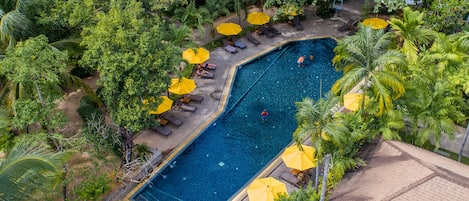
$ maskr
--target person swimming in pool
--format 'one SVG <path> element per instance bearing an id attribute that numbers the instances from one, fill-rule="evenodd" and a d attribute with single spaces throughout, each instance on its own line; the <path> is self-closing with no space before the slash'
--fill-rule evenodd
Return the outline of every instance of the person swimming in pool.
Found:
<path id="1" fill-rule="evenodd" d="M 300 56 L 297 61 L 298 67 L 302 67 L 304 63 L 305 57 L 305 55 L 301 56 Z"/>
<path id="2" fill-rule="evenodd" d="M 262 122 L 266 121 L 267 119 L 268 113 L 265 108 L 261 113 L 261 118 Z"/>

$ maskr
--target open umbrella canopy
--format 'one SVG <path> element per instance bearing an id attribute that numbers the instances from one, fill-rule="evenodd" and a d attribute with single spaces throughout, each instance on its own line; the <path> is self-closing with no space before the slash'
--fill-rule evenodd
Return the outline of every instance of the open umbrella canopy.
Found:
<path id="1" fill-rule="evenodd" d="M 182 77 L 181 79 L 177 78 L 173 78 L 171 81 L 171 84 L 168 90 L 170 93 L 179 94 L 179 95 L 183 94 L 187 94 L 193 91 L 196 87 L 195 81 L 193 79 L 189 79 Z"/>
<path id="2" fill-rule="evenodd" d="M 156 110 L 153 110 L 148 113 L 152 114 L 161 114 L 171 109 L 172 107 L 173 101 L 166 96 L 160 96 L 163 100 L 158 106 Z M 145 103 L 148 101 L 144 100 L 144 104 Z"/>
<path id="3" fill-rule="evenodd" d="M 208 50 L 207 50 L 204 48 L 200 47 L 194 51 L 194 49 L 190 48 L 189 48 L 182 53 L 182 58 L 187 61 L 191 64 L 200 64 L 208 60 L 210 55 Z"/>
<path id="4" fill-rule="evenodd" d="M 279 197 L 278 195 L 279 193 L 288 194 L 287 192 L 286 185 L 283 183 L 277 180 L 272 177 L 268 177 L 266 178 L 262 178 L 256 179 L 247 187 L 247 191 L 248 195 L 250 201 L 273 201 Z"/>
<path id="5" fill-rule="evenodd" d="M 368 18 L 364 20 L 363 20 L 362 24 L 365 26 L 369 26 L 373 29 L 382 29 L 387 27 L 388 25 L 388 24 L 384 19 L 373 17 L 375 18 Z"/>
<path id="6" fill-rule="evenodd" d="M 315 167 L 317 164 L 317 159 L 314 159 L 313 156 L 315 151 L 313 147 L 305 145 L 301 145 L 301 146 L 303 150 L 302 152 L 297 145 L 293 145 L 285 149 L 285 151 L 281 154 L 281 158 L 284 162 L 287 167 L 298 170 L 302 171 Z"/>
<path id="7" fill-rule="evenodd" d="M 362 101 L 363 94 L 351 93 L 350 93 L 345 95 L 344 96 L 344 107 L 349 110 L 352 111 L 356 111 L 360 108 Z M 365 105 L 369 100 L 368 96 L 365 96 Z"/>
<path id="8" fill-rule="evenodd" d="M 235 35 L 239 34 L 242 30 L 241 26 L 239 24 L 233 23 L 229 22 L 231 23 L 222 23 L 216 27 L 217 32 L 224 35 Z"/>
<path id="9" fill-rule="evenodd" d="M 247 22 L 254 25 L 262 25 L 268 23 L 270 19 L 270 16 L 262 12 L 251 12 L 253 13 L 249 13 L 247 17 Z"/>

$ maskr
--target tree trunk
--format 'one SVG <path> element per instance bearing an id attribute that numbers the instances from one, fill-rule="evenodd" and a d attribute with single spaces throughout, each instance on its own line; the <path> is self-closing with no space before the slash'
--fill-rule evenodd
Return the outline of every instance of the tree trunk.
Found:
<path id="1" fill-rule="evenodd" d="M 327 183 L 329 167 L 329 163 L 331 156 L 331 154 L 327 154 L 324 159 L 324 169 L 322 185 L 321 193 L 320 197 L 320 201 L 324 201 L 325 200 L 325 196 L 327 188 Z"/>
<path id="2" fill-rule="evenodd" d="M 119 130 L 120 130 L 120 133 L 123 140 L 123 151 L 124 163 L 126 164 L 131 162 L 132 160 L 133 139 L 133 135 L 132 131 L 126 129 L 125 127 L 121 126 Z"/>

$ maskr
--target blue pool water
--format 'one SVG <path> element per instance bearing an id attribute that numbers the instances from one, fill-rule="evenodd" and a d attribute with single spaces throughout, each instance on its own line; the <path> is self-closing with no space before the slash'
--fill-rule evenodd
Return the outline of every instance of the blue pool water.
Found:
<path id="1" fill-rule="evenodd" d="M 227 200 L 242 187 L 265 166 L 287 145 L 291 142 L 293 131 L 298 127 L 294 116 L 296 111 L 295 102 L 301 101 L 305 97 L 311 97 L 317 100 L 320 95 L 320 85 L 323 94 L 329 91 L 331 86 L 342 74 L 335 71 L 331 64 L 334 54 L 332 50 L 337 45 L 333 39 L 325 38 L 293 42 L 289 43 L 250 62 L 238 67 L 236 76 L 225 112 L 190 145 L 166 168 L 152 179 L 151 183 L 142 188 L 132 199 L 137 200 L 158 200 L 169 201 L 176 200 L 199 201 L 218 201 Z M 301 68 L 297 67 L 296 59 L 302 55 L 308 56 L 313 54 L 315 58 L 312 62 L 306 59 L 305 66 Z M 263 109 L 267 109 L 269 115 L 266 122 L 262 122 L 260 115 Z"/>

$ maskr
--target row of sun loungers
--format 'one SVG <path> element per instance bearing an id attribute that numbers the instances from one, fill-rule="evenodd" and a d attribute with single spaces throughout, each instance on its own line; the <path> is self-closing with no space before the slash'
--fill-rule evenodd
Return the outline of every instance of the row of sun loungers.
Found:
<path id="1" fill-rule="evenodd" d="M 157 120 L 159 124 L 160 125 L 149 128 L 157 133 L 167 137 L 168 136 L 172 134 L 172 130 L 166 126 L 169 124 L 174 126 L 177 127 L 181 126 L 183 124 L 183 120 L 180 119 L 176 117 L 170 112 L 165 112 L 158 117 Z M 194 112 L 197 110 L 197 106 L 191 105 L 188 103 L 193 102 L 201 103 L 203 101 L 204 97 L 200 95 L 195 95 L 189 94 L 178 100 L 176 102 L 176 108 L 186 112 Z"/>

